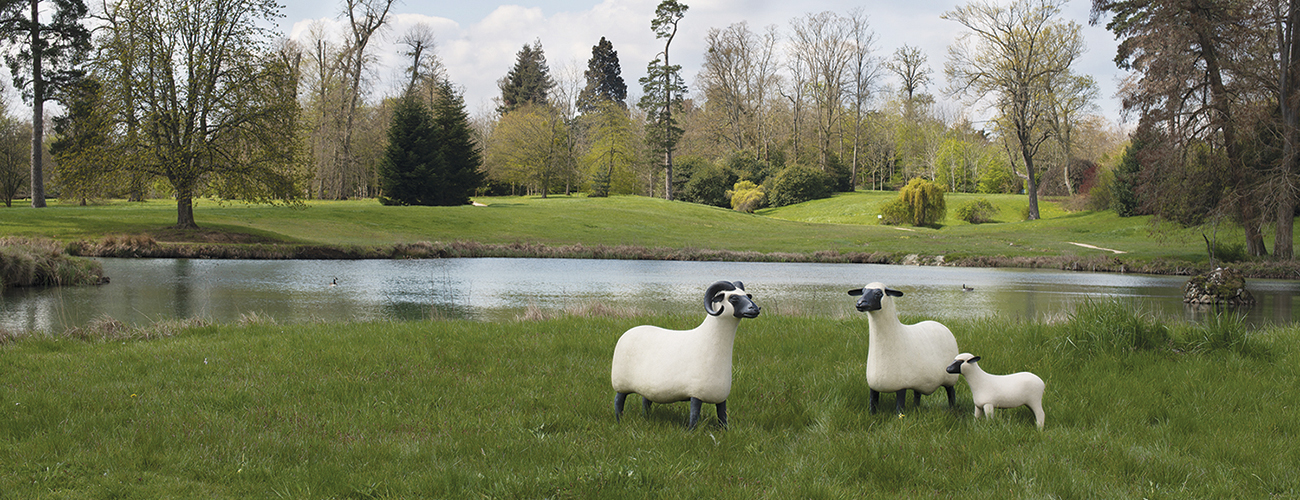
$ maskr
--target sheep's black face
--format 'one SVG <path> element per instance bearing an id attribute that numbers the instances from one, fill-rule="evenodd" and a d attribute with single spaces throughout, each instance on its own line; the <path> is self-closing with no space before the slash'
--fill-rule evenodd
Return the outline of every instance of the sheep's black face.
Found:
<path id="1" fill-rule="evenodd" d="M 864 312 L 876 311 L 881 309 L 881 300 L 884 295 L 884 291 L 878 288 L 865 288 L 861 290 L 861 296 L 856 305 L 857 310 Z"/>
<path id="2" fill-rule="evenodd" d="M 950 364 L 946 369 L 946 372 L 952 374 L 961 374 L 961 366 L 965 361 L 959 359 Z"/>
<path id="3" fill-rule="evenodd" d="M 734 311 L 734 316 L 738 318 L 754 318 L 760 315 L 761 308 L 752 302 L 752 295 L 747 294 L 745 295 L 734 294 L 729 296 L 728 300 L 732 306 Z"/>

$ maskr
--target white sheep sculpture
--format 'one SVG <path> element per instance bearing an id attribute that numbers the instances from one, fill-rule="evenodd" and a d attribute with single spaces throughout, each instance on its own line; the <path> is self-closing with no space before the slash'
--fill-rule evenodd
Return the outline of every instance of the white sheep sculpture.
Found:
<path id="1" fill-rule="evenodd" d="M 620 420 L 627 394 L 638 393 L 642 398 L 644 412 L 648 414 L 652 402 L 663 404 L 690 400 L 689 428 L 696 427 L 703 403 L 715 404 L 719 424 L 727 426 L 726 403 L 731 388 L 733 347 L 737 327 L 741 319 L 758 317 L 760 309 L 745 290 L 742 282 L 719 281 L 708 287 L 704 297 L 706 317 L 699 326 L 691 330 L 671 330 L 649 325 L 634 326 L 621 336 L 614 349 L 611 372 L 612 387 L 616 393 L 615 404 L 615 419 Z"/>
<path id="2" fill-rule="evenodd" d="M 994 375 L 984 372 L 977 363 L 981 358 L 968 353 L 962 353 L 955 357 L 953 362 L 946 368 L 948 373 L 964 375 L 970 387 L 975 407 L 974 416 L 978 419 L 982 414 L 991 419 L 995 408 L 1015 408 L 1021 406 L 1029 406 L 1034 413 L 1037 427 L 1041 430 L 1045 423 L 1045 414 L 1041 404 L 1046 385 L 1041 378 L 1031 372 L 1022 372 L 1006 375 Z"/>
<path id="3" fill-rule="evenodd" d="M 914 405 L 919 406 L 922 394 L 929 395 L 942 386 L 946 389 L 950 408 L 955 407 L 955 387 L 958 376 L 947 373 L 944 369 L 959 351 L 955 337 L 947 327 L 935 321 L 925 321 L 911 325 L 904 325 L 898 319 L 892 298 L 904 296 L 901 291 L 893 290 L 878 282 L 873 282 L 860 289 L 850 290 L 847 294 L 860 297 L 856 305 L 858 310 L 868 314 L 869 340 L 866 368 L 866 378 L 870 393 L 869 410 L 873 413 L 877 410 L 880 392 L 894 392 L 896 412 L 901 415 L 905 408 L 907 390 L 912 389 L 914 396 Z"/>

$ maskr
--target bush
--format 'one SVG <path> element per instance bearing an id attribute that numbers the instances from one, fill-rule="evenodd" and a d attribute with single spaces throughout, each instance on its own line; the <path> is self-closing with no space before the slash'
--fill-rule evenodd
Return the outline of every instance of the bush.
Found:
<path id="1" fill-rule="evenodd" d="M 762 186 L 759 186 L 749 181 L 742 181 L 735 184 L 733 190 L 726 193 L 730 198 L 732 208 L 739 211 L 750 213 L 759 208 L 763 207 L 766 200 L 766 194 Z"/>
<path id="2" fill-rule="evenodd" d="M 956 209 L 956 216 L 961 220 L 974 224 L 978 224 L 992 222 L 994 217 L 997 213 L 997 209 L 989 202 L 984 197 L 979 199 L 965 203 Z"/>
<path id="3" fill-rule="evenodd" d="M 737 176 L 728 169 L 715 165 L 710 166 L 697 170 L 684 187 L 680 194 L 680 198 L 684 201 L 701 204 L 726 208 L 730 206 L 731 201 L 728 195 L 728 188 L 734 185 L 738 180 Z"/>
<path id="4" fill-rule="evenodd" d="M 879 220 L 879 224 L 890 225 L 898 225 L 908 223 L 911 218 L 911 214 L 903 200 L 897 199 L 881 204 L 879 208 L 880 213 Z"/>
<path id="5" fill-rule="evenodd" d="M 775 207 L 787 206 L 815 199 L 828 198 L 831 193 L 829 187 L 830 179 L 823 173 L 808 167 L 796 165 L 784 169 L 771 179 L 768 191 L 768 201 L 770 206 Z"/>

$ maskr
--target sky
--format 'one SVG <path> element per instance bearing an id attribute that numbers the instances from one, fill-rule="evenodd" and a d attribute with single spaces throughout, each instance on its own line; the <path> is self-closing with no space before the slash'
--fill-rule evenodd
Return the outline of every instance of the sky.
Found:
<path id="1" fill-rule="evenodd" d="M 663 41 L 656 39 L 649 26 L 659 0 L 522 0 L 512 3 L 453 0 L 398 0 L 392 11 L 390 25 L 370 52 L 380 59 L 373 98 L 396 94 L 402 63 L 397 39 L 412 27 L 424 22 L 436 35 L 437 52 L 453 82 L 464 89 L 467 108 L 471 114 L 488 114 L 496 106 L 491 100 L 501 94 L 496 84 L 512 67 L 517 53 L 523 45 L 540 40 L 553 76 L 580 78 L 593 47 L 603 35 L 611 42 L 618 55 L 630 96 L 640 96 L 638 79 L 644 75 L 646 66 L 663 48 Z M 903 44 L 919 47 L 928 58 L 932 81 L 927 91 L 937 96 L 942 104 L 977 121 L 988 113 L 977 105 L 968 105 L 945 97 L 947 83 L 942 72 L 949 48 L 964 28 L 939 16 L 963 4 L 966 0 L 861 0 L 856 2 L 828 0 L 678 0 L 688 6 L 670 50 L 670 62 L 681 65 L 685 81 L 692 90 L 706 50 L 705 37 L 710 28 L 720 29 L 745 21 L 757 33 L 774 24 L 788 37 L 791 20 L 827 10 L 846 16 L 854 7 L 862 7 L 876 36 L 874 55 L 886 59 Z M 1122 73 L 1113 62 L 1117 41 L 1103 26 L 1088 26 L 1090 0 L 1071 0 L 1064 6 L 1062 18 L 1081 24 L 1088 50 L 1076 64 L 1076 72 L 1092 75 L 1100 87 L 1099 113 L 1112 123 L 1120 123 L 1119 102 L 1115 96 Z M 302 38 L 313 21 L 321 20 L 335 27 L 340 37 L 345 26 L 341 0 L 280 0 L 285 3 L 280 29 L 291 38 Z M 898 86 L 895 75 L 884 71 L 880 84 Z"/>

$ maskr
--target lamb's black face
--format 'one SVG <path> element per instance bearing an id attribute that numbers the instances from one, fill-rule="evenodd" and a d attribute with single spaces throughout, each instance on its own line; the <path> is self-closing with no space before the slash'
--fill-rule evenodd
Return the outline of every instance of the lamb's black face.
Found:
<path id="1" fill-rule="evenodd" d="M 963 360 L 956 360 L 946 368 L 946 372 L 952 374 L 961 374 L 961 366 L 966 362 Z"/>

